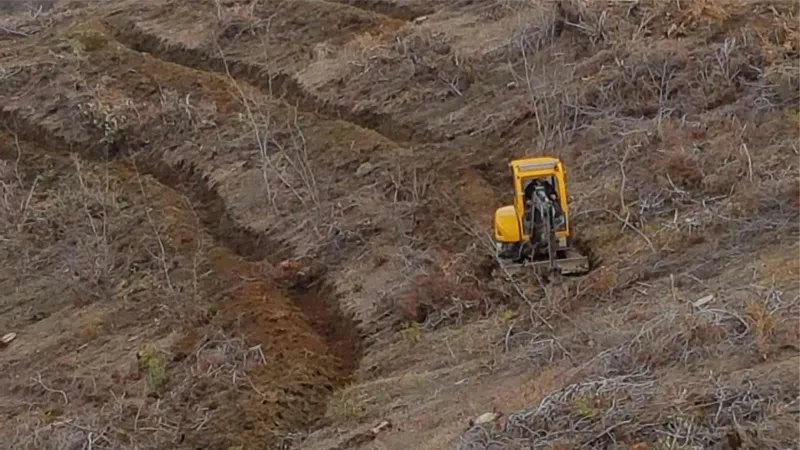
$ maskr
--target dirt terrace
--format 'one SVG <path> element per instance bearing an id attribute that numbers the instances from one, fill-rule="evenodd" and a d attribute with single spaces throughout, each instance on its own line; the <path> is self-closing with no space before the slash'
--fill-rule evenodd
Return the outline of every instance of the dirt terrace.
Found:
<path id="1" fill-rule="evenodd" d="M 797 4 L 777 1 L 609 2 L 577 0 L 531 4 L 499 1 L 149 1 L 60 2 L 51 8 L 19 8 L 0 23 L 2 252 L 8 264 L 0 276 L 5 295 L 0 310 L 0 333 L 18 332 L 17 340 L 0 351 L 0 366 L 9 381 L 0 387 L 1 438 L 13 448 L 461 448 L 654 448 L 785 448 L 797 439 L 798 288 L 798 47 Z M 497 277 L 487 236 L 493 210 L 509 199 L 506 161 L 514 156 L 554 153 L 566 161 L 575 227 L 598 266 L 586 277 L 555 280 Z M 499 413 L 495 422 L 474 426 L 470 420 L 490 410 Z"/>

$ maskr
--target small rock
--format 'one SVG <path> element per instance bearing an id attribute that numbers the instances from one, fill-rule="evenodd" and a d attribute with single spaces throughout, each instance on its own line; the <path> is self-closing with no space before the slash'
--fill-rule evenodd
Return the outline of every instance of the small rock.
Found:
<path id="1" fill-rule="evenodd" d="M 488 412 L 481 415 L 475 419 L 473 423 L 474 425 L 478 425 L 491 422 L 495 420 L 500 417 L 500 414 L 495 412 Z"/>
<path id="2" fill-rule="evenodd" d="M 424 22 L 429 17 L 425 16 L 420 16 L 414 19 L 414 23 L 418 24 Z"/>
<path id="3" fill-rule="evenodd" d="M 295 260 L 285 260 L 279 263 L 279 265 L 280 269 L 286 271 L 295 271 L 299 269 L 300 265 L 299 261 Z"/>
<path id="4" fill-rule="evenodd" d="M 712 301 L 714 297 L 713 295 L 706 295 L 693 303 L 693 307 L 700 308 L 704 306 Z"/>
<path id="5" fill-rule="evenodd" d="M 222 350 L 216 349 L 211 351 L 210 351 L 204 356 L 203 361 L 210 367 L 220 366 L 225 364 L 229 360 L 225 354 Z"/>
<path id="6" fill-rule="evenodd" d="M 390 421 L 384 420 L 379 424 L 371 430 L 372 434 L 375 435 L 386 429 L 391 429 L 392 425 Z"/>
<path id="7" fill-rule="evenodd" d="M 0 343 L 4 346 L 9 344 L 14 340 L 16 339 L 17 335 L 17 334 L 12 332 L 4 335 L 0 339 Z"/>
<path id="8" fill-rule="evenodd" d="M 375 165 L 369 162 L 365 162 L 360 165 L 356 171 L 356 176 L 360 177 L 364 177 L 370 173 L 375 169 Z"/>
<path id="9" fill-rule="evenodd" d="M 302 268 L 300 262 L 295 260 L 287 260 L 281 262 L 278 266 L 280 273 L 280 278 L 287 280 L 296 277 L 298 273 Z"/>

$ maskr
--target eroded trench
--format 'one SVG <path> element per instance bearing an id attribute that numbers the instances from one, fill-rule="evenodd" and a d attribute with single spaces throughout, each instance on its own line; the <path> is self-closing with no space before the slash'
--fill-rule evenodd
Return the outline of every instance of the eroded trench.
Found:
<path id="1" fill-rule="evenodd" d="M 259 233 L 241 225 L 232 217 L 218 193 L 209 187 L 209 183 L 195 168 L 188 164 L 175 167 L 170 167 L 154 158 L 139 158 L 139 170 L 154 177 L 162 184 L 187 195 L 206 230 L 220 244 L 242 258 L 252 261 L 265 261 L 275 266 L 291 256 L 291 248 L 263 233 Z M 363 351 L 363 344 L 355 319 L 343 312 L 335 288 L 325 278 L 325 274 L 321 273 L 284 288 L 289 299 L 303 313 L 314 331 L 322 337 L 333 355 L 340 360 L 345 371 L 341 384 L 357 369 Z"/>
<path id="2" fill-rule="evenodd" d="M 220 247 L 227 249 L 236 256 L 251 262 L 266 262 L 274 266 L 284 259 L 291 257 L 291 248 L 262 233 L 258 233 L 239 224 L 228 211 L 222 198 L 209 185 L 199 171 L 187 164 L 172 168 L 151 151 L 126 145 L 120 147 L 100 149 L 84 142 L 75 142 L 59 135 L 16 111 L 2 109 L 0 113 L 0 126 L 13 131 L 17 139 L 31 144 L 43 154 L 67 158 L 72 151 L 82 159 L 96 163 L 112 162 L 152 177 L 161 184 L 182 194 L 189 200 L 204 229 Z M 363 342 L 354 319 L 343 313 L 334 287 L 325 280 L 325 274 L 321 273 L 310 279 L 304 279 L 302 283 L 286 286 L 275 280 L 264 280 L 264 282 L 281 287 L 281 291 L 301 313 L 308 325 L 324 342 L 329 356 L 335 358 L 319 358 L 318 364 L 331 364 L 333 367 L 321 367 L 320 372 L 336 374 L 331 381 L 334 388 L 343 386 L 357 369 L 362 355 Z M 315 423 L 325 415 L 325 403 L 319 404 L 305 423 Z M 5 154 L 0 156 L 6 159 L 14 156 Z M 241 314 L 249 314 L 245 309 Z M 135 162 L 135 169 L 130 161 Z"/>
<path id="3" fill-rule="evenodd" d="M 171 166 L 164 160 L 162 146 L 152 144 L 135 130 L 122 129 L 123 136 L 110 144 L 98 144 L 102 136 L 86 134 L 87 129 L 81 126 L 65 126 L 76 111 L 75 106 L 61 100 L 33 101 L 21 108 L 6 105 L 0 111 L 0 126 L 13 131 L 19 139 L 28 142 L 40 153 L 68 158 L 72 152 L 88 162 L 99 163 L 110 162 L 153 178 L 162 185 L 186 197 L 205 231 L 219 247 L 243 260 L 258 264 L 264 262 L 274 267 L 293 256 L 293 248 L 269 233 L 252 230 L 235 219 L 227 208 L 226 203 L 200 169 L 189 163 Z M 322 343 L 326 357 L 305 362 L 329 378 L 333 388 L 341 387 L 350 380 L 359 365 L 365 345 L 357 322 L 342 310 L 339 296 L 324 271 L 289 286 L 279 280 L 267 279 L 262 282 L 279 287 L 282 294 L 297 310 L 301 329 L 310 328 Z M 127 34 L 105 23 L 106 27 L 88 26 L 92 38 L 113 40 L 116 35 L 125 49 L 100 46 L 97 58 L 110 58 L 133 49 L 135 54 L 155 52 L 157 57 L 143 61 L 133 58 L 127 65 L 136 64 L 138 70 L 148 73 L 153 69 L 154 81 L 159 78 L 167 85 L 181 83 L 172 78 L 173 73 L 182 81 L 202 82 L 201 71 L 220 72 L 219 61 L 205 61 L 205 56 L 184 51 L 166 51 L 154 37 L 149 38 L 133 29 Z M 285 78 L 282 92 L 297 101 L 301 108 L 342 116 L 345 111 L 323 103 L 306 93 L 290 78 Z M 300 384 L 298 395 L 310 398 L 311 412 L 299 423 L 291 422 L 290 426 L 305 427 L 319 422 L 324 416 L 328 399 L 319 397 L 320 387 Z M 264 75 L 259 67 L 240 64 L 232 68 L 238 78 L 263 89 Z M 367 115 L 346 117 L 357 125 L 392 130 L 394 126 L 384 117 Z M 86 76 L 104 76 L 103 69 L 116 74 L 118 60 L 115 67 L 97 63 L 81 69 L 90 71 Z M 264 329 L 274 326 L 267 317 L 254 313 L 252 317 L 257 327 L 262 319 Z M 47 81 L 55 76 L 32 73 L 30 80 Z M 248 304 L 244 303 L 235 307 L 239 314 L 249 315 Z M 130 95 L 138 96 L 135 85 L 119 87 Z M 411 138 L 406 130 L 397 130 L 394 137 Z M 128 81 L 127 72 L 117 73 L 123 84 Z M 281 334 L 260 333 L 268 339 Z M 147 130 L 147 123 L 136 129 Z"/>
<path id="4" fill-rule="evenodd" d="M 280 71 L 272 71 L 263 65 L 239 59 L 212 54 L 204 49 L 192 48 L 166 41 L 160 37 L 142 30 L 137 23 L 124 18 L 109 16 L 105 25 L 117 41 L 135 51 L 148 54 L 155 58 L 199 71 L 230 75 L 235 79 L 244 81 L 278 98 L 283 98 L 287 103 L 295 105 L 301 110 L 347 121 L 360 127 L 374 131 L 396 142 L 429 143 L 443 141 L 444 135 L 436 135 L 431 131 L 397 122 L 391 115 L 364 108 L 355 109 L 351 106 L 335 103 L 322 98 L 304 88 L 294 75 Z"/>

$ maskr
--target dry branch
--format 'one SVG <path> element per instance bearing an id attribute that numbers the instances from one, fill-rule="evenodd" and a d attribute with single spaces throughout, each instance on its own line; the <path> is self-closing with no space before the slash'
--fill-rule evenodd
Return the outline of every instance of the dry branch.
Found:
<path id="1" fill-rule="evenodd" d="M 63 399 L 66 406 L 69 402 L 69 400 L 65 391 L 57 389 L 54 389 L 46 385 L 42 379 L 41 373 L 37 372 L 35 376 L 31 380 L 40 386 L 46 391 L 52 393 L 56 393 L 60 395 Z"/>
<path id="2" fill-rule="evenodd" d="M 148 222 L 152 229 L 160 251 L 159 258 L 165 279 L 170 292 L 175 295 L 176 291 L 173 285 L 169 272 L 168 260 L 165 246 L 160 233 L 152 217 L 147 194 L 134 158 L 131 156 L 131 164 L 134 170 L 143 200 L 145 202 L 144 209 Z"/>

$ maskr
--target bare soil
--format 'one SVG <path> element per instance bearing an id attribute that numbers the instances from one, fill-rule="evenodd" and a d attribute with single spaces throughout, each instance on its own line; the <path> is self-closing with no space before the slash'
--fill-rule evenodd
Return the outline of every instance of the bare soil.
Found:
<path id="1" fill-rule="evenodd" d="M 797 441 L 800 333 L 800 245 L 798 5 L 782 1 L 611 2 L 582 0 L 544 2 L 432 1 L 74 0 L 18 4 L 0 16 L 0 253 L 6 263 L 0 271 L 0 334 L 16 333 L 16 339 L 0 350 L 0 440 L 9 448 L 375 449 L 400 448 L 786 449 Z M 545 153 L 561 157 L 567 165 L 574 229 L 596 265 L 587 276 L 551 279 L 502 276 L 493 260 L 490 235 L 493 210 L 511 200 L 508 159 Z M 487 425 L 473 421 L 487 411 L 498 415 Z"/>

